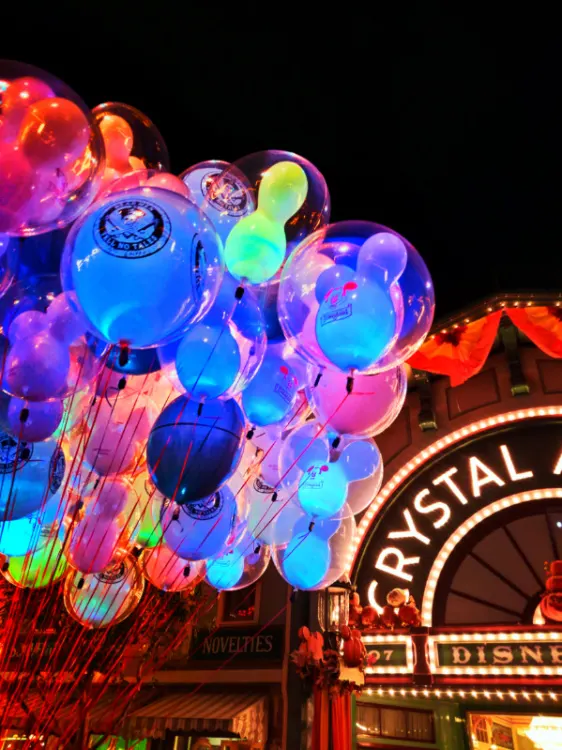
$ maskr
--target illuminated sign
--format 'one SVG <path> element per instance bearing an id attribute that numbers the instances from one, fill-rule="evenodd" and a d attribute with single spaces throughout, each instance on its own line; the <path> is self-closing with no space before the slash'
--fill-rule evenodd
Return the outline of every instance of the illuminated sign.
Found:
<path id="1" fill-rule="evenodd" d="M 413 672 L 413 651 L 410 637 L 405 635 L 363 635 L 363 641 L 367 654 L 367 661 L 366 674 L 399 673 L 405 674 Z"/>
<path id="2" fill-rule="evenodd" d="M 353 576 L 362 600 L 376 606 L 383 605 L 386 593 L 397 586 L 407 588 L 421 606 L 428 576 L 441 549 L 459 527 L 479 511 L 516 493 L 524 493 L 540 488 L 562 488 L 562 423 L 557 419 L 536 419 L 478 434 L 435 456 L 389 497 L 381 509 L 364 541 Z"/>
<path id="3" fill-rule="evenodd" d="M 432 673 L 448 675 L 562 675 L 562 641 L 559 633 L 513 633 L 503 633 L 467 635 L 460 636 L 457 634 L 429 636 L 429 656 Z"/>

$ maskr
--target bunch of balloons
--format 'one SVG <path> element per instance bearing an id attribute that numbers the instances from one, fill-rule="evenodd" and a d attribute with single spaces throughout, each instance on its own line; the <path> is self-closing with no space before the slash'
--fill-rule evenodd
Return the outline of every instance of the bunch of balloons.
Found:
<path id="1" fill-rule="evenodd" d="M 402 408 L 407 388 L 406 361 L 421 344 L 433 322 L 434 298 L 430 274 L 416 249 L 395 231 L 366 220 L 330 223 L 330 198 L 324 177 L 309 161 L 293 153 L 273 150 L 248 155 L 232 164 L 214 160 L 193 165 L 177 176 L 170 172 L 166 145 L 151 121 L 132 107 L 112 102 L 90 110 L 66 85 L 37 68 L 0 61 L 0 342 L 2 359 L 0 409 L 0 550 L 3 576 L 16 586 L 39 588 L 60 581 L 67 612 L 87 627 L 106 626 L 126 618 L 141 599 L 146 582 L 170 593 L 189 589 L 204 580 L 219 591 L 252 585 L 272 562 L 291 587 L 308 590 L 324 588 L 343 575 L 358 516 L 374 501 L 382 481 L 383 465 L 374 437 L 389 426 Z"/>

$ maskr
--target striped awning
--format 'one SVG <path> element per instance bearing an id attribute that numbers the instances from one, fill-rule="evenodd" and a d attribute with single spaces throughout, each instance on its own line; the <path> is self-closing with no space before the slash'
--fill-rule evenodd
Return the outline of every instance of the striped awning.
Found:
<path id="1" fill-rule="evenodd" d="M 260 693 L 249 692 L 239 693 L 227 692 L 213 693 L 192 691 L 191 693 L 174 693 L 161 698 L 133 712 L 125 722 L 123 734 L 127 736 L 161 738 L 165 736 L 166 730 L 205 732 L 219 736 L 223 733 L 233 733 L 244 739 L 265 743 L 267 739 L 268 713 L 268 697 Z"/>

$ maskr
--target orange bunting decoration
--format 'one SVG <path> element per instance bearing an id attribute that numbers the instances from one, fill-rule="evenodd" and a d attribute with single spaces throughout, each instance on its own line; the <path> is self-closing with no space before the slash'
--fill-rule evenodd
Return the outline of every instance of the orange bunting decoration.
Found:
<path id="1" fill-rule="evenodd" d="M 452 386 L 460 385 L 481 370 L 488 356 L 494 341 L 502 312 L 498 311 L 466 325 L 458 326 L 449 331 L 436 334 L 425 342 L 421 349 L 407 361 L 412 368 L 449 376 Z"/>
<path id="2" fill-rule="evenodd" d="M 539 348 L 546 354 L 554 358 L 562 358 L 562 308 L 554 306 L 542 307 L 511 308 L 506 311 L 509 317 L 516 327 L 520 330 Z"/>

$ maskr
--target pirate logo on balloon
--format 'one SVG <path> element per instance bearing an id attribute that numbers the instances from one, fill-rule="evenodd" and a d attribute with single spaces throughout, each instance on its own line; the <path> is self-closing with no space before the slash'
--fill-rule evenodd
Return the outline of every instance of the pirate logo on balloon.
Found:
<path id="1" fill-rule="evenodd" d="M 225 174 L 218 171 L 210 171 L 202 178 L 201 188 L 202 194 L 211 205 L 218 210 L 236 218 L 242 217 L 248 213 L 248 196 L 243 183 L 230 174 Z"/>
<path id="2" fill-rule="evenodd" d="M 111 204 L 96 223 L 94 230 L 94 236 L 101 249 L 108 254 L 125 259 L 135 259 L 147 257 L 160 251 L 169 239 L 171 232 L 169 218 L 160 207 L 147 200 L 123 200 Z"/>
<path id="3" fill-rule="evenodd" d="M 0 474 L 5 475 L 21 469 L 31 458 L 33 451 L 33 444 L 23 441 L 19 441 L 7 434 L 2 432 L 0 435 Z"/>

